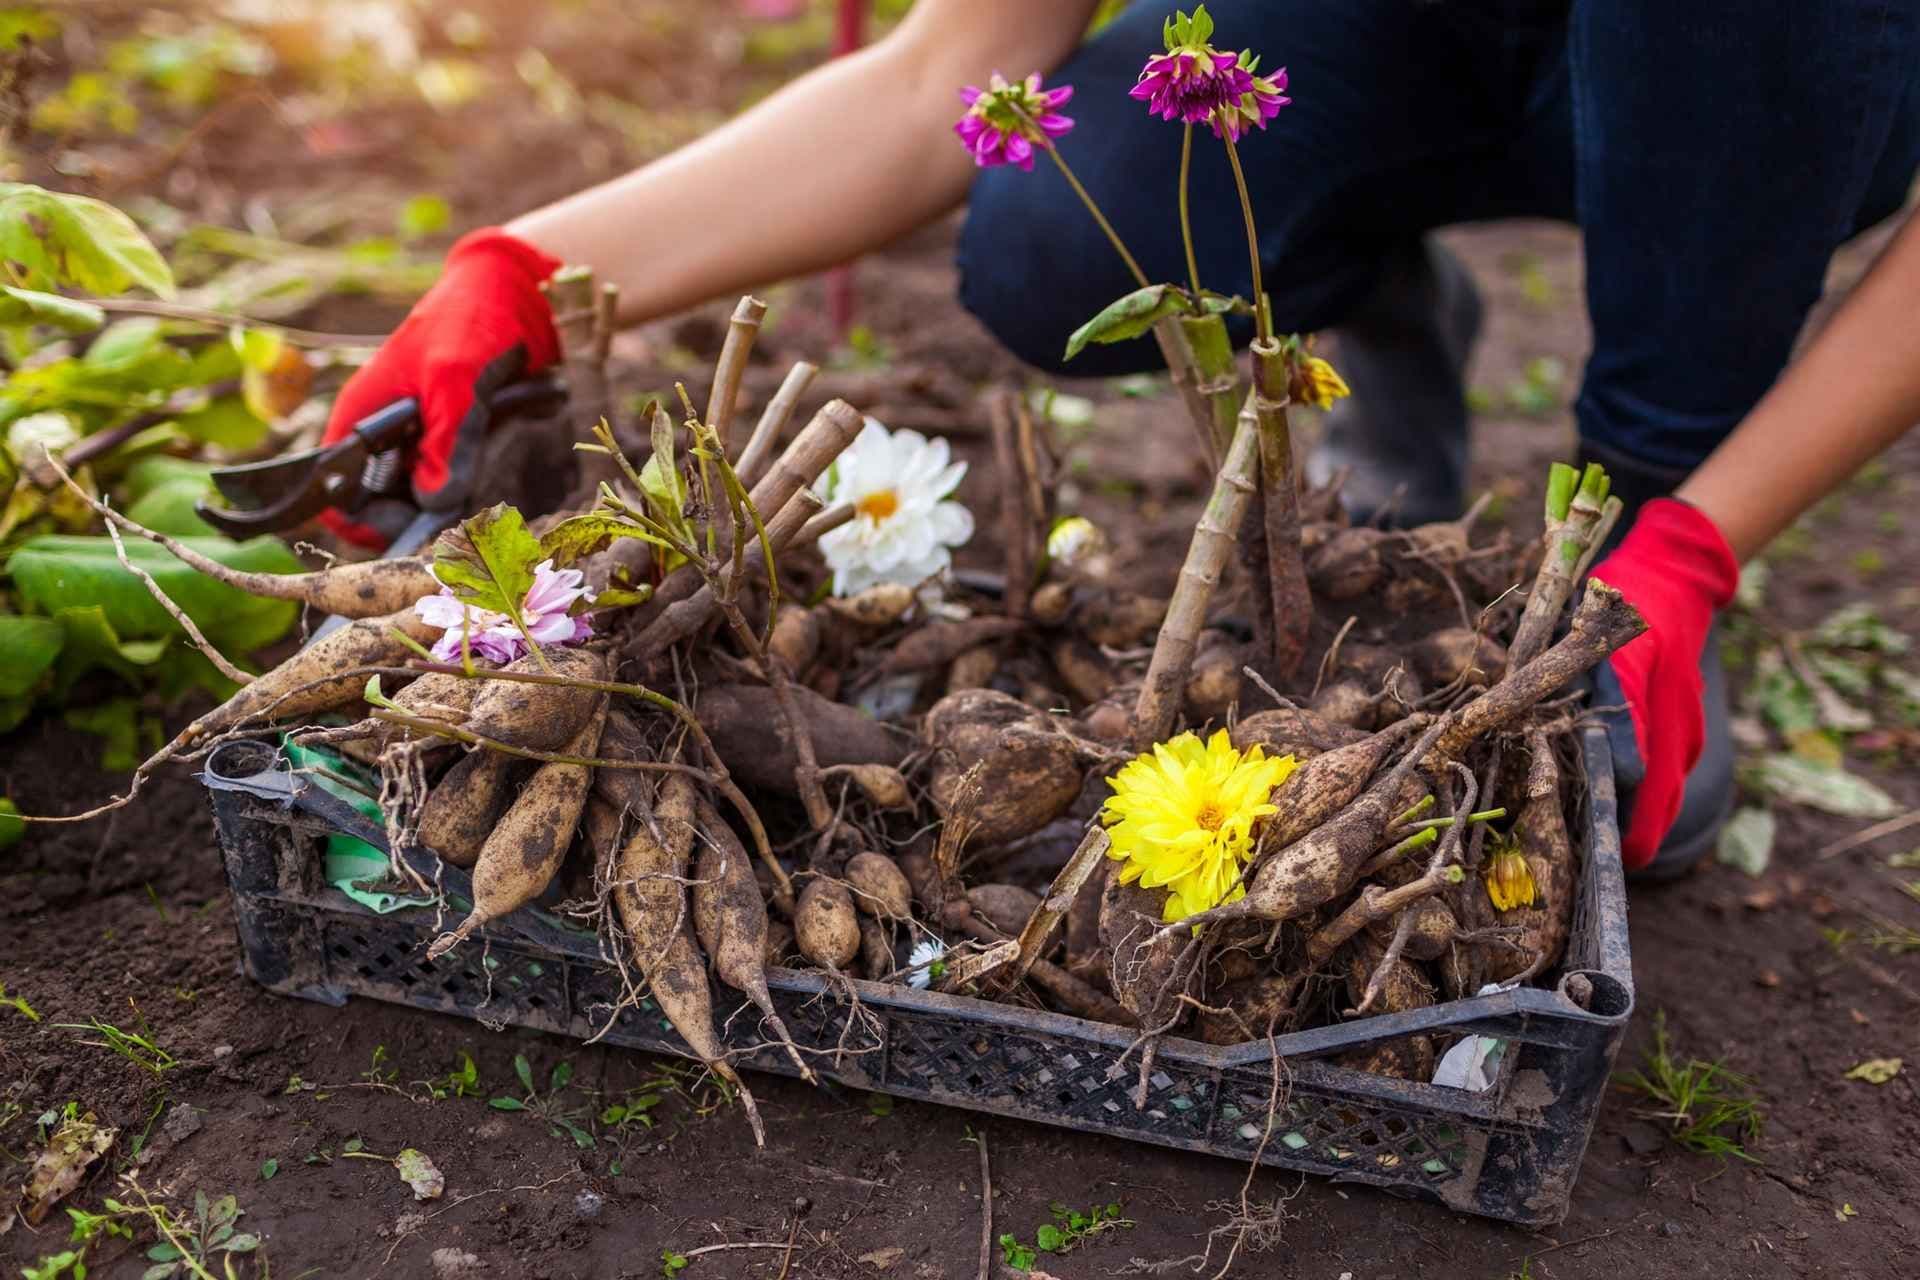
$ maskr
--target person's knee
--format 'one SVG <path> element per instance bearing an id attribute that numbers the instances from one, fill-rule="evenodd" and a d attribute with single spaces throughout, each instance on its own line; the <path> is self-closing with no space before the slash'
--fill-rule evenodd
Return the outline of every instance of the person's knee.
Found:
<path id="1" fill-rule="evenodd" d="M 1068 191 L 1068 208 L 1048 188 L 1062 185 L 1054 174 L 1000 168 L 981 172 L 973 186 L 958 249 L 960 302 L 1014 356 L 1043 372 L 1098 377 L 1159 367 L 1158 352 L 1150 338 L 1083 350 L 1070 364 L 1065 358 L 1066 343 L 1074 330 L 1112 301 L 1136 287 L 1108 243 Z"/>

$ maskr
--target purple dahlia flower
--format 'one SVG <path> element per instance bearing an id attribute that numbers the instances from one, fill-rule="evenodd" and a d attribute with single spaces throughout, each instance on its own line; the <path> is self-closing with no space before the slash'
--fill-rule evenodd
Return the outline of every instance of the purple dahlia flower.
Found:
<path id="1" fill-rule="evenodd" d="M 996 72 L 985 89 L 966 85 L 959 93 L 968 110 L 954 126 L 954 131 L 980 168 L 1010 164 L 1031 172 L 1037 149 L 1044 149 L 1073 128 L 1074 120 L 1058 112 L 1072 97 L 1073 87 L 1064 85 L 1043 90 L 1041 75 L 1036 72 L 1017 82 L 1009 82 Z"/>
<path id="2" fill-rule="evenodd" d="M 1286 96 L 1287 80 L 1286 68 L 1281 68 L 1270 77 L 1256 75 L 1257 61 L 1244 51 L 1240 56 L 1241 67 L 1249 74 L 1250 86 L 1229 104 L 1222 107 L 1210 118 L 1209 123 L 1215 135 L 1238 141 L 1250 127 L 1265 128 L 1268 121 L 1275 117 L 1281 108 L 1291 103 L 1292 99 Z"/>

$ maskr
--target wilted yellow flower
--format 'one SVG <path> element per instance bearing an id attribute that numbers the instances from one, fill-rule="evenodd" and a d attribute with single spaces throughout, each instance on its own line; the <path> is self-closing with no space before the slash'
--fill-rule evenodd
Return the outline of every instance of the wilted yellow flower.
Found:
<path id="1" fill-rule="evenodd" d="M 1268 758 L 1257 744 L 1243 753 L 1233 747 L 1227 731 L 1218 731 L 1204 744 L 1194 732 L 1183 733 L 1129 762 L 1108 782 L 1113 791 L 1100 816 L 1110 833 L 1110 857 L 1123 862 L 1121 881 L 1170 890 L 1162 916 L 1169 923 L 1245 895 L 1237 882 L 1252 847 L 1252 828 L 1257 820 L 1275 811 L 1269 795 L 1297 767 L 1293 756 Z"/>
<path id="2" fill-rule="evenodd" d="M 1349 396 L 1350 389 L 1341 376 L 1328 361 L 1302 350 L 1294 359 L 1289 395 L 1292 400 L 1324 410 L 1330 409 L 1335 400 Z"/>
<path id="3" fill-rule="evenodd" d="M 1536 886 L 1530 865 L 1517 843 L 1501 842 L 1496 847 L 1486 871 L 1486 887 L 1490 901 L 1496 909 L 1503 912 L 1524 906 L 1534 906 L 1536 899 Z"/>

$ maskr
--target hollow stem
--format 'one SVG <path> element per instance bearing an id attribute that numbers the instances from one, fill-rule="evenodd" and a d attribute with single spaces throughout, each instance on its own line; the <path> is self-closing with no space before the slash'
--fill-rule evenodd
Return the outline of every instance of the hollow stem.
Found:
<path id="1" fill-rule="evenodd" d="M 1222 136 L 1234 178 L 1244 220 L 1250 261 L 1251 279 L 1258 335 L 1263 340 L 1272 341 L 1274 337 L 1272 319 L 1263 285 L 1256 229 L 1250 196 L 1236 146 L 1230 133 L 1223 132 Z"/>
<path id="2" fill-rule="evenodd" d="M 1184 129 L 1178 188 L 1178 207 L 1182 238 L 1190 282 L 1195 305 L 1200 304 L 1201 288 L 1190 218 L 1189 201 L 1189 179 L 1192 149 L 1192 124 L 1186 124 Z"/>

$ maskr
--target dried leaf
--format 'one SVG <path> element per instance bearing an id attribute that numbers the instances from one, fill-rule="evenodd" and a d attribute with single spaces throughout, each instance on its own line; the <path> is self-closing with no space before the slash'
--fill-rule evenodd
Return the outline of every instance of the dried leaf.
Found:
<path id="1" fill-rule="evenodd" d="M 116 1128 L 96 1125 L 94 1113 L 90 1111 L 81 1116 L 66 1120 L 48 1139 L 46 1147 L 36 1159 L 29 1173 L 23 1193 L 25 1205 L 22 1216 L 28 1225 L 37 1226 L 57 1203 L 77 1188 L 87 1168 L 110 1148 L 117 1134 Z"/>
<path id="2" fill-rule="evenodd" d="M 444 1190 L 444 1177 L 429 1157 L 417 1149 L 406 1148 L 396 1154 L 395 1167 L 400 1176 L 412 1189 L 417 1201 L 438 1198 Z"/>

